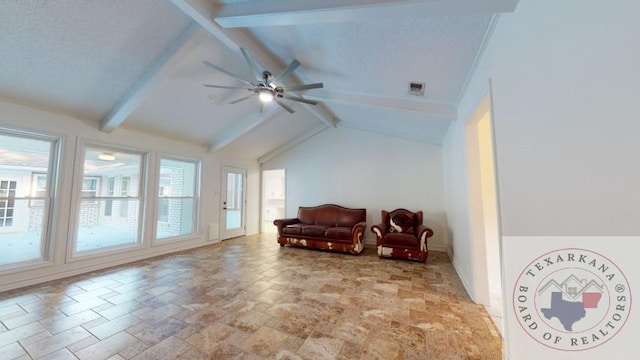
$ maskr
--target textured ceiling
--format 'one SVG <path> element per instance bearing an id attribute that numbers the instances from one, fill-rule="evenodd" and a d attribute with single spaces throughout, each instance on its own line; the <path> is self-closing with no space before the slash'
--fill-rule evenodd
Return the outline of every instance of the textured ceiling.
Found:
<path id="1" fill-rule="evenodd" d="M 0 97 L 42 106 L 90 120 L 97 120 L 105 115 L 167 46 L 190 24 L 191 20 L 169 2 L 154 0 L 114 1 L 58 0 L 52 1 L 32 0 L 0 1 Z"/>
<path id="2" fill-rule="evenodd" d="M 426 82 L 425 97 L 421 100 L 439 103 L 455 104 L 456 100 L 491 19 L 489 15 L 390 19 L 375 23 L 371 22 L 264 27 L 251 29 L 255 36 L 278 56 L 284 59 L 298 58 L 304 65 L 302 71 L 325 81 L 325 89 L 359 93 L 378 96 L 416 98 L 408 95 L 408 86 L 411 81 Z"/>
<path id="3" fill-rule="evenodd" d="M 246 158 L 260 158 L 291 146 L 299 139 L 334 125 L 361 129 L 423 142 L 441 143 L 450 122 L 456 118 L 456 104 L 495 14 L 515 9 L 518 0 L 299 0 L 292 2 L 277 0 L 126 0 L 96 1 L 76 0 L 0 0 L 0 98 L 70 114 L 83 120 L 97 122 L 103 131 L 112 131 L 120 126 L 207 146 L 212 151 L 229 151 Z M 232 105 L 227 102 L 246 95 L 246 90 L 209 89 L 202 84 L 240 86 L 239 80 L 202 64 L 205 60 L 248 79 L 253 77 L 239 50 L 239 46 L 248 48 L 259 63 L 277 75 L 293 58 L 303 63 L 285 84 L 324 82 L 324 89 L 304 91 L 303 96 L 323 102 L 315 107 L 285 100 L 296 112 L 291 115 L 272 104 L 261 113 L 258 100 L 254 98 Z M 425 97 L 408 95 L 409 82 L 426 83 Z"/>

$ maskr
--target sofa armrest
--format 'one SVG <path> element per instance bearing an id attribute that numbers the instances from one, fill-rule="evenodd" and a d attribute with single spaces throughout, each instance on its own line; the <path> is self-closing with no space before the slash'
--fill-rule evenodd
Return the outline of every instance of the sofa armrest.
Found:
<path id="1" fill-rule="evenodd" d="M 365 231 L 366 227 L 366 223 L 364 222 L 360 222 L 353 225 L 352 231 L 352 235 L 356 235 L 358 232 L 362 233 Z"/>
<path id="2" fill-rule="evenodd" d="M 289 225 L 295 224 L 300 222 L 301 221 L 297 218 L 289 218 L 285 219 L 277 219 L 273 221 L 273 224 L 277 227 L 278 231 L 278 234 L 282 234 L 282 228 L 283 228 Z"/>
<path id="3" fill-rule="evenodd" d="M 355 224 L 352 228 L 352 239 L 353 249 L 352 254 L 359 254 L 364 248 L 364 233 L 366 229 L 366 222 L 362 221 Z"/>
<path id="4" fill-rule="evenodd" d="M 416 233 L 420 242 L 420 247 L 421 251 L 426 251 L 427 249 L 427 238 L 433 236 L 433 230 L 430 228 L 426 227 L 423 225 L 419 225 L 417 229 L 416 228 Z"/>

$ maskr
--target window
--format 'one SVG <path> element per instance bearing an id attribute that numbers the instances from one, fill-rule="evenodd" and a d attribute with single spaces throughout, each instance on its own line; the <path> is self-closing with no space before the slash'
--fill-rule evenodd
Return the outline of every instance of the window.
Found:
<path id="1" fill-rule="evenodd" d="M 243 174 L 235 173 L 227 173 L 227 201 L 226 205 L 227 209 L 232 210 L 241 210 L 241 204 L 243 184 Z"/>
<path id="2" fill-rule="evenodd" d="M 107 187 L 106 192 L 106 196 L 109 198 L 112 198 L 114 194 L 115 188 L 115 178 L 108 178 L 106 184 Z M 109 199 L 105 200 L 104 216 L 112 216 L 112 214 L 113 200 Z"/>
<path id="3" fill-rule="evenodd" d="M 141 173 L 143 175 L 144 154 L 129 150 L 108 148 L 97 145 L 85 145 L 84 152 L 84 162 L 82 178 L 81 196 L 76 213 L 76 222 L 75 253 L 92 252 L 120 247 L 136 246 L 140 241 L 143 197 Z M 124 206 L 126 206 L 126 215 L 122 215 Z M 126 201 L 126 205 L 121 204 Z"/>
<path id="4" fill-rule="evenodd" d="M 82 189 L 82 197 L 86 199 L 96 198 L 98 193 L 98 186 L 99 178 L 93 177 L 85 177 L 83 178 Z"/>
<path id="5" fill-rule="evenodd" d="M 53 190 L 56 178 L 55 170 L 60 139 L 48 136 L 0 128 L 0 267 L 9 266 L 22 262 L 46 259 L 47 255 L 44 251 L 48 246 L 50 232 L 49 227 L 53 206 Z"/>
<path id="6" fill-rule="evenodd" d="M 33 197 L 40 198 L 45 197 L 48 191 L 47 188 L 47 174 L 38 174 L 34 173 L 32 180 L 32 191 Z M 95 198 L 97 195 L 97 190 L 98 178 L 85 177 L 83 181 L 82 198 Z"/>
<path id="7" fill-rule="evenodd" d="M 43 198 L 47 196 L 47 175 L 40 173 L 32 173 L 32 181 L 31 188 L 32 190 L 31 195 L 32 197 Z"/>
<path id="8" fill-rule="evenodd" d="M 161 172 L 159 182 L 159 198 L 165 198 L 169 197 L 171 190 L 171 172 Z M 169 218 L 169 202 L 165 201 L 159 200 L 158 207 L 158 221 L 161 222 L 167 223 Z"/>
<path id="9" fill-rule="evenodd" d="M 15 205 L 16 189 L 17 185 L 16 181 L 0 180 L 0 227 L 11 227 L 13 224 L 13 220 Z"/>
<path id="10" fill-rule="evenodd" d="M 129 191 L 130 177 L 123 177 L 121 181 L 121 188 L 120 195 L 124 199 L 120 200 L 120 211 L 119 215 L 122 217 L 127 217 L 128 215 L 128 202 L 129 200 L 127 198 L 129 194 Z"/>
<path id="11" fill-rule="evenodd" d="M 156 239 L 161 240 L 179 236 L 191 235 L 195 233 L 197 214 L 197 202 L 198 196 L 197 191 L 199 162 L 193 161 L 189 161 L 166 158 L 160 159 L 160 171 L 158 181 L 157 218 L 157 224 Z"/>

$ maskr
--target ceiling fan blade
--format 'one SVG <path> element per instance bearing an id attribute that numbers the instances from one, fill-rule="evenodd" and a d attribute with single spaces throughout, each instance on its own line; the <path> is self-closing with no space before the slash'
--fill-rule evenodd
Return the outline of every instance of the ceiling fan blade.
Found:
<path id="1" fill-rule="evenodd" d="M 250 95 L 237 99 L 233 101 L 229 102 L 229 104 L 234 104 L 248 99 L 253 96 L 255 96 L 255 94 L 250 94 Z"/>
<path id="2" fill-rule="evenodd" d="M 245 79 L 235 74 L 215 65 L 207 61 L 203 61 L 204 64 L 209 66 L 236 79 L 252 87 L 254 86 L 252 83 Z"/>
<path id="3" fill-rule="evenodd" d="M 323 88 L 323 83 L 314 83 L 312 84 L 298 85 L 283 87 L 287 91 L 301 91 L 306 90 L 319 88 Z"/>
<path id="4" fill-rule="evenodd" d="M 241 51 L 243 56 L 254 74 L 257 80 L 262 80 L 262 75 L 258 68 L 257 64 L 255 60 L 247 48 L 240 48 Z"/>
<path id="5" fill-rule="evenodd" d="M 274 99 L 275 102 L 287 111 L 292 114 L 296 112 L 289 106 L 279 101 Z"/>
<path id="6" fill-rule="evenodd" d="M 285 94 L 283 97 L 286 99 L 287 99 L 304 103 L 315 105 L 319 102 L 311 100 L 309 100 L 304 98 Z"/>
<path id="7" fill-rule="evenodd" d="M 278 75 L 275 79 L 276 82 L 280 82 L 288 76 L 300 66 L 300 62 L 297 61 L 299 60 L 294 59 L 283 71 L 282 73 Z"/>
<path id="8" fill-rule="evenodd" d="M 250 91 L 254 89 L 249 89 L 245 87 L 226 86 L 220 85 L 203 84 L 203 86 L 208 87 L 214 88 L 229 89 L 237 89 L 250 90 Z"/>

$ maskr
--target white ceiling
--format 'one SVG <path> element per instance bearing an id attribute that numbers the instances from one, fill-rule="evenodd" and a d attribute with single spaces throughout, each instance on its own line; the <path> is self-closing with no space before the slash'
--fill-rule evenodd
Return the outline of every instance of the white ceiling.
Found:
<path id="1" fill-rule="evenodd" d="M 298 0 L 294 2 L 277 0 L 123 0 L 105 1 L 55 0 L 0 1 L 0 97 L 76 116 L 109 132 L 122 126 L 208 146 L 211 151 L 230 151 L 249 158 L 263 158 L 333 125 L 357 128 L 419 141 L 441 143 L 449 124 L 456 116 L 456 104 L 495 14 L 514 10 L 518 0 Z M 322 101 L 317 107 L 283 100 L 297 112 L 291 114 L 270 103 L 261 114 L 258 100 L 254 98 L 232 105 L 227 102 L 249 94 L 244 90 L 215 89 L 201 86 L 207 84 L 242 86 L 239 81 L 203 64 L 205 60 L 248 79 L 253 79 L 250 69 L 240 54 L 239 47 L 247 47 L 261 66 L 276 74 L 295 58 L 303 64 L 285 83 L 290 84 L 324 82 L 324 88 L 301 93 L 307 98 Z M 426 83 L 425 95 L 421 98 L 407 93 L 411 81 Z"/>

